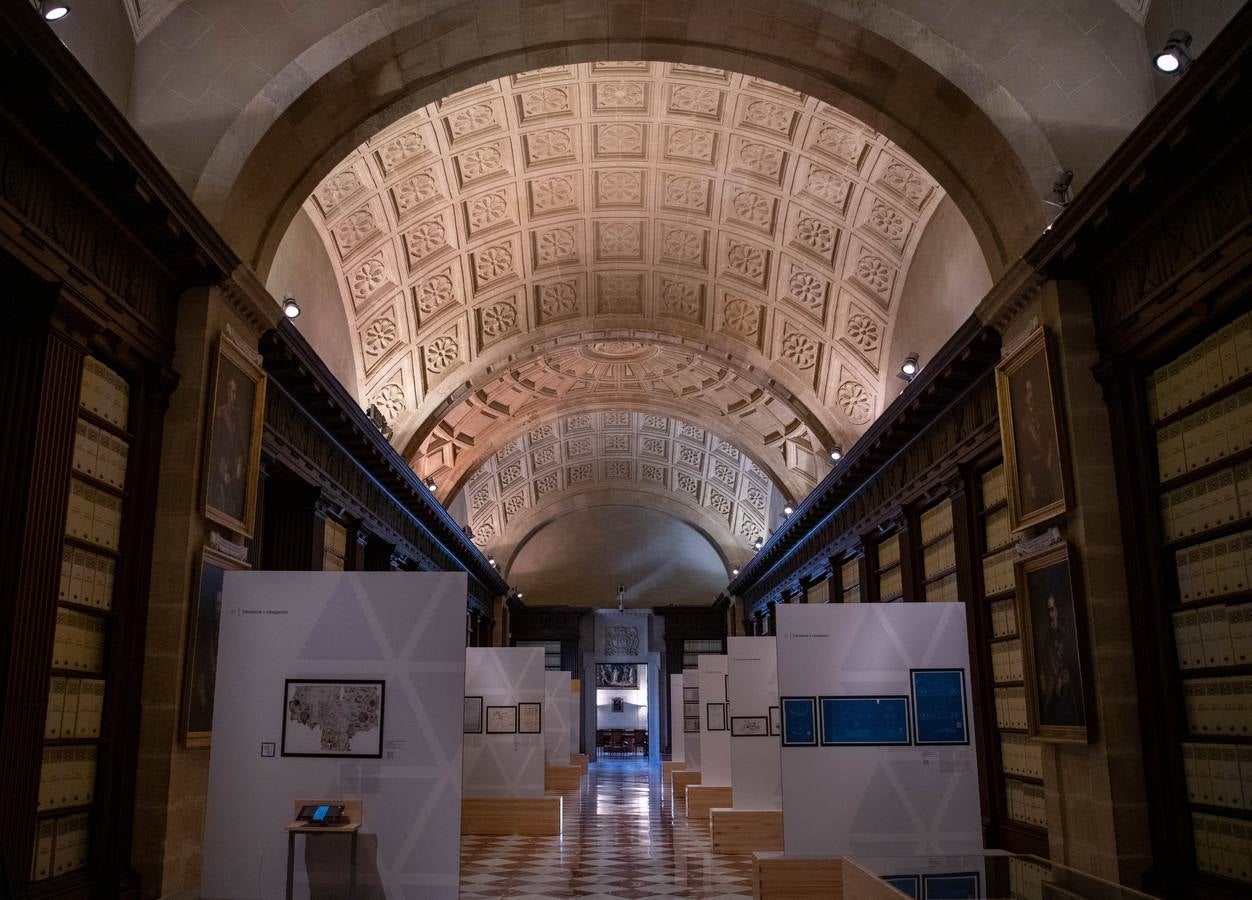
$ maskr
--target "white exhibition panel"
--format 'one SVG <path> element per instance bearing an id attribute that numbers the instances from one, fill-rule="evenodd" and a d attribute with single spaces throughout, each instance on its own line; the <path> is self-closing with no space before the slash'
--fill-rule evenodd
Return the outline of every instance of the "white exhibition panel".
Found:
<path id="1" fill-rule="evenodd" d="M 701 654 L 698 658 L 702 733 L 700 743 L 701 785 L 731 786 L 730 740 L 729 721 L 726 706 L 726 685 L 728 661 L 726 655 Z"/>
<path id="2" fill-rule="evenodd" d="M 544 737 L 542 733 L 487 733 L 491 716 L 491 707 L 516 707 L 522 703 L 545 703 L 544 649 L 539 647 L 490 648 L 465 648 L 465 697 L 483 697 L 483 734 L 464 734 L 464 772 L 462 788 L 465 797 L 540 797 L 544 791 Z"/>
<path id="3" fill-rule="evenodd" d="M 683 730 L 685 769 L 689 771 L 701 771 L 701 731 L 699 727 L 703 721 L 703 706 L 699 706 L 700 715 L 696 731 L 689 731 Z M 687 695 L 691 694 L 697 698 L 694 702 L 699 703 L 700 676 L 698 669 L 687 669 L 682 674 L 682 683 L 684 691 L 684 704 Z"/>
<path id="4" fill-rule="evenodd" d="M 670 674 L 671 747 L 671 762 L 685 762 L 685 738 L 683 732 L 683 674 Z"/>
<path id="5" fill-rule="evenodd" d="M 570 758 L 575 754 L 579 753 L 579 739 L 581 724 L 581 690 L 575 691 L 572 685 L 573 680 L 571 677 L 569 688 L 567 692 L 567 701 L 569 705 L 569 727 L 567 735 L 567 751 Z"/>
<path id="6" fill-rule="evenodd" d="M 542 724 L 547 765 L 568 765 L 570 761 L 571 710 L 573 706 L 571 696 L 571 677 L 569 672 L 545 671 L 545 697 Z"/>
<path id="7" fill-rule="evenodd" d="M 465 573 L 231 572 L 226 573 L 223 590 L 206 820 L 202 896 L 208 900 L 283 897 L 288 826 L 296 799 L 354 799 L 364 804 L 358 854 L 358 897 L 455 899 L 458 895 L 461 780 L 461 695 L 464 682 L 464 622 L 467 585 Z M 348 869 L 347 838 L 299 838 L 295 863 L 295 896 L 344 896 Z M 363 728 L 344 717 L 354 705 L 333 692 L 335 685 L 286 686 L 286 680 L 383 681 L 377 726 Z M 286 747 L 323 752 L 377 750 L 381 757 L 283 756 Z M 298 712 L 288 697 L 317 698 Z"/>
<path id="8" fill-rule="evenodd" d="M 972 740 L 972 716 L 965 608 L 960 603 L 902 604 L 786 604 L 776 608 L 778 685 L 783 714 L 782 775 L 785 853 L 789 856 L 886 856 L 959 854 L 982 849 L 976 753 Z M 963 720 L 964 744 L 919 746 L 911 669 L 960 670 L 964 699 L 955 705 Z M 900 697 L 907 698 L 906 746 L 825 745 L 823 698 L 832 698 L 830 721 L 840 726 L 841 709 L 860 708 L 870 719 L 861 719 L 845 733 L 856 734 L 859 723 L 877 718 L 877 710 L 900 710 Z M 812 730 L 817 746 L 786 746 L 788 699 L 814 697 L 817 713 Z M 845 739 L 833 729 L 828 735 L 834 740 Z"/>
<path id="9" fill-rule="evenodd" d="M 731 735 L 730 744 L 731 783 L 733 787 L 733 804 L 735 809 L 772 810 L 781 809 L 782 791 L 780 756 L 780 736 L 769 727 L 771 710 L 779 707 L 777 680 L 776 641 L 773 636 L 728 638 L 727 654 Z M 742 717 L 758 720 L 765 717 L 766 736 L 735 734 L 735 719 Z"/>

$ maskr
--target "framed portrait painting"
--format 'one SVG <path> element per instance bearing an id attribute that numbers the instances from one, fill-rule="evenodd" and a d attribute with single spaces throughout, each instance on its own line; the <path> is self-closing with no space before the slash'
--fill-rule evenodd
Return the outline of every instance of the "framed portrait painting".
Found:
<path id="1" fill-rule="evenodd" d="M 1092 710 L 1084 607 L 1076 590 L 1072 561 L 1067 544 L 1017 563 L 1017 616 L 1022 639 L 1028 730 L 1035 739 L 1056 742 L 1086 743 L 1090 740 L 1089 718 Z"/>
<path id="2" fill-rule="evenodd" d="M 999 419 L 1011 530 L 1018 531 L 1054 518 L 1068 511 L 1072 494 L 1067 440 L 1061 417 L 1055 358 L 1047 330 L 1041 325 L 1024 342 L 997 365 L 996 376 Z"/>
<path id="3" fill-rule="evenodd" d="M 182 719 L 181 723 L 184 745 L 189 748 L 210 747 L 213 722 L 213 709 L 220 619 L 224 573 L 229 570 L 239 570 L 249 568 L 244 564 L 207 547 L 202 550 L 200 565 L 191 600 L 184 667 Z"/>
<path id="4" fill-rule="evenodd" d="M 241 342 L 228 327 L 220 335 L 209 400 L 208 436 L 202 487 L 204 514 L 207 518 L 245 537 L 252 537 L 257 499 L 257 484 L 263 425 L 266 379 L 257 353 Z"/>

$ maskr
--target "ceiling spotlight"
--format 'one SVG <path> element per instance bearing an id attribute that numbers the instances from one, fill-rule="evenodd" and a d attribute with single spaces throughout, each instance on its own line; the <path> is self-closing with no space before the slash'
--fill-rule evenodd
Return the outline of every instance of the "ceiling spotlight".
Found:
<path id="1" fill-rule="evenodd" d="M 843 457 L 843 451 L 841 445 L 835 445 L 830 451 L 830 456 L 831 460 L 837 462 Z"/>
<path id="2" fill-rule="evenodd" d="M 429 491 L 434 492 L 437 490 L 437 484 L 433 478 L 434 477 L 428 477 L 425 484 Z"/>
<path id="3" fill-rule="evenodd" d="M 70 12 L 70 6 L 59 3 L 48 3 L 46 2 L 41 5 L 41 15 L 48 21 L 57 21 L 66 17 Z"/>
<path id="4" fill-rule="evenodd" d="M 1169 75 L 1180 75 L 1186 71 L 1192 60 L 1188 49 L 1192 41 L 1190 33 L 1184 30 L 1174 30 L 1170 35 L 1163 49 L 1152 58 L 1154 66 L 1159 72 Z"/>
<path id="5" fill-rule="evenodd" d="M 899 373 L 899 377 L 907 381 L 911 381 L 915 377 L 919 370 L 919 355 L 915 352 L 907 355 L 902 362 Z"/>
<path id="6" fill-rule="evenodd" d="M 790 505 L 785 505 L 783 511 L 783 517 L 790 516 L 794 511 L 793 507 Z"/>
<path id="7" fill-rule="evenodd" d="M 282 305 L 282 310 L 285 316 L 290 319 L 295 319 L 300 315 L 301 310 L 297 302 L 292 296 L 289 295 L 284 298 Z"/>
<path id="8" fill-rule="evenodd" d="M 732 576 L 738 576 L 740 570 L 737 568 L 733 568 L 732 571 Z"/>
<path id="9" fill-rule="evenodd" d="M 1072 170 L 1065 170 L 1059 173 L 1050 193 L 1044 199 L 1044 203 L 1063 209 L 1072 201 L 1071 187 L 1074 176 Z"/>

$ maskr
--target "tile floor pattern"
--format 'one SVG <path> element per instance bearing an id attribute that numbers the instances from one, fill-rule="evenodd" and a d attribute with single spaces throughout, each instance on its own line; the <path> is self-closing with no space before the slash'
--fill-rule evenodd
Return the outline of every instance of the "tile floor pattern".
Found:
<path id="1" fill-rule="evenodd" d="M 577 897 L 592 900 L 670 900 L 674 898 L 704 898 L 708 900 L 738 900 L 751 897 L 751 857 L 747 854 L 712 854 L 708 825 L 687 819 L 681 807 L 675 812 L 668 792 L 662 793 L 659 765 L 650 769 L 644 760 L 605 760 L 592 764 L 579 792 L 564 792 L 563 835 L 556 837 L 521 837 L 461 836 L 461 900 L 554 900 Z"/>

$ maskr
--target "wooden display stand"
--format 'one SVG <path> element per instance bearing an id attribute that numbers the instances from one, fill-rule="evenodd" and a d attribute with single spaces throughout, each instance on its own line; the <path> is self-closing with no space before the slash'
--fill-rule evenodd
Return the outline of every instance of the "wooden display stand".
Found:
<path id="1" fill-rule="evenodd" d="M 582 768 L 575 765 L 565 766 L 545 766 L 544 775 L 544 783 L 545 791 L 557 791 L 578 790 L 581 785 Z"/>
<path id="2" fill-rule="evenodd" d="M 756 900 L 793 900 L 797 898 L 821 898 L 829 900 L 900 900 L 906 896 L 846 858 L 785 857 L 780 853 L 754 852 L 753 857 L 753 895 Z"/>
<path id="3" fill-rule="evenodd" d="M 687 787 L 691 785 L 700 784 L 701 776 L 700 771 L 676 770 L 670 773 L 670 781 L 674 802 L 680 804 L 685 803 Z"/>
<path id="4" fill-rule="evenodd" d="M 783 847 L 783 814 L 781 810 L 756 810 L 725 808 L 714 808 L 709 811 L 713 852 L 718 853 L 751 853 L 757 851 L 781 851 Z"/>
<path id="5" fill-rule="evenodd" d="M 687 818 L 697 820 L 707 825 L 710 810 L 716 807 L 728 807 L 732 805 L 732 787 L 728 785 L 721 786 L 713 785 L 694 784 L 688 786 L 685 797 Z"/>
<path id="6" fill-rule="evenodd" d="M 351 900 L 355 892 L 356 883 L 358 838 L 362 822 L 362 805 L 360 800 L 338 800 L 312 799 L 314 800 L 294 800 L 293 821 L 287 827 L 287 856 L 285 890 L 285 900 L 292 900 L 294 883 L 295 836 L 302 834 L 306 836 L 306 841 L 315 836 L 328 835 L 350 835 L 349 874 L 347 898 Z M 344 823 L 332 825 L 314 825 L 297 818 L 303 807 L 324 805 L 340 805 L 344 807 Z"/>
<path id="7" fill-rule="evenodd" d="M 554 793 L 540 797 L 528 798 L 462 798 L 461 833 L 480 835 L 509 835 L 552 836 L 561 834 L 562 812 L 562 798 Z"/>
<path id="8" fill-rule="evenodd" d="M 576 753 L 570 755 L 570 765 L 579 767 L 582 773 L 587 773 L 589 765 L 589 758 L 587 754 L 581 753 Z"/>

